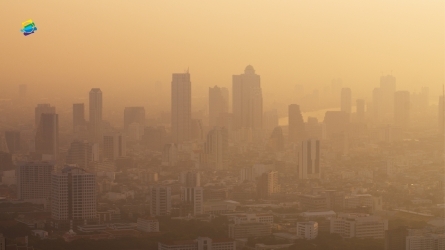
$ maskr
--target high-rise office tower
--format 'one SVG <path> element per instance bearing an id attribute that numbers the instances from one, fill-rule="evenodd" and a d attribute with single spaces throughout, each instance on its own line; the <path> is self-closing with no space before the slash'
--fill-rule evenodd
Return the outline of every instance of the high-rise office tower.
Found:
<path id="1" fill-rule="evenodd" d="M 82 127 L 86 125 L 85 116 L 84 103 L 75 103 L 77 104 L 73 104 L 73 131 L 75 132 L 77 131 Z"/>
<path id="2" fill-rule="evenodd" d="M 341 111 L 342 111 L 349 114 L 352 112 L 352 96 L 351 89 L 349 88 L 342 88 L 341 91 Z"/>
<path id="3" fill-rule="evenodd" d="M 170 187 L 162 186 L 151 186 L 150 189 L 151 200 L 150 207 L 150 212 L 151 216 L 165 216 L 170 214 L 171 210 L 171 189 Z"/>
<path id="4" fill-rule="evenodd" d="M 114 133 L 110 134 L 104 135 L 103 147 L 103 151 L 104 157 L 105 158 L 112 161 L 116 160 L 118 158 L 125 157 L 126 155 L 126 140 L 125 136 L 121 133 Z"/>
<path id="5" fill-rule="evenodd" d="M 443 113 L 445 112 L 444 107 L 444 96 L 440 96 L 439 98 L 438 109 L 438 121 L 439 131 L 442 133 L 444 133 L 445 126 L 444 121 L 445 114 Z"/>
<path id="6" fill-rule="evenodd" d="M 182 186 L 180 195 L 181 203 L 181 212 L 184 216 L 189 214 L 193 216 L 196 216 L 202 214 L 204 210 L 203 205 L 204 200 L 203 199 L 203 188 L 201 187 L 183 187 Z"/>
<path id="7" fill-rule="evenodd" d="M 381 102 L 382 108 L 381 113 L 382 111 L 382 116 L 386 118 L 390 118 L 393 116 L 394 112 L 394 96 L 396 89 L 396 79 L 394 76 L 390 75 L 385 75 L 387 76 L 381 76 L 380 80 Z"/>
<path id="8" fill-rule="evenodd" d="M 187 71 L 187 73 L 176 73 L 172 75 L 171 92 L 171 127 L 172 139 L 174 143 L 180 143 L 191 140 L 191 86 L 190 75 Z"/>
<path id="9" fill-rule="evenodd" d="M 55 107 L 51 107 L 50 104 L 38 104 L 36 108 L 35 109 L 35 126 L 36 128 L 39 126 L 40 122 L 41 115 L 45 113 L 46 114 L 55 114 Z"/>
<path id="10" fill-rule="evenodd" d="M 222 126 L 221 119 L 222 114 L 224 114 L 228 113 L 229 109 L 228 104 L 228 90 L 227 88 L 215 86 L 215 87 L 211 88 L 210 86 L 209 91 L 209 125 L 210 129 L 211 129 L 216 126 Z"/>
<path id="11" fill-rule="evenodd" d="M 184 171 L 183 173 L 182 171 L 179 177 L 180 181 L 184 186 L 189 187 L 200 187 L 200 172 L 196 171 Z"/>
<path id="12" fill-rule="evenodd" d="M 205 151 L 207 158 L 207 162 L 209 167 L 217 169 L 223 169 L 227 167 L 228 149 L 228 133 L 226 128 L 215 127 L 210 131 L 209 131 L 205 145 Z"/>
<path id="13" fill-rule="evenodd" d="M 201 141 L 203 138 L 203 129 L 202 120 L 198 119 L 192 119 L 191 122 L 191 139 Z"/>
<path id="14" fill-rule="evenodd" d="M 278 183 L 278 172 L 274 171 L 270 171 L 265 173 L 264 173 L 260 176 L 258 181 L 257 188 L 258 198 L 262 199 L 267 198 L 268 198 L 272 195 L 280 192 L 280 186 Z"/>
<path id="15" fill-rule="evenodd" d="M 362 122 L 365 120 L 365 101 L 362 99 L 357 99 L 356 102 L 356 115 L 357 121 Z"/>
<path id="16" fill-rule="evenodd" d="M 278 126 L 273 130 L 268 143 L 267 148 L 273 151 L 280 151 L 284 150 L 284 138 L 282 128 L 279 126 Z"/>
<path id="17" fill-rule="evenodd" d="M 26 200 L 49 199 L 51 196 L 51 174 L 54 168 L 54 163 L 46 162 L 29 162 L 18 164 L 16 172 L 17 184 L 17 196 L 19 200 Z"/>
<path id="18" fill-rule="evenodd" d="M 178 149 L 176 144 L 172 143 L 168 144 L 165 144 L 163 149 L 162 156 L 162 165 L 167 166 L 176 166 L 178 161 Z"/>
<path id="19" fill-rule="evenodd" d="M 294 143 L 296 143 L 302 140 L 304 140 L 305 136 L 305 126 L 302 114 L 300 108 L 300 106 L 296 104 L 290 104 L 288 108 L 288 124 L 289 142 Z"/>
<path id="20" fill-rule="evenodd" d="M 51 217 L 54 223 L 55 227 L 59 228 L 70 225 L 72 226 L 81 224 L 90 223 L 96 220 L 97 212 L 97 207 L 96 174 L 89 173 L 75 165 L 67 165 L 59 172 L 52 173 L 51 177 L 52 181 L 51 202 Z"/>
<path id="21" fill-rule="evenodd" d="M 232 80 L 232 90 L 233 92 L 232 105 L 234 121 L 234 129 L 239 129 L 243 128 L 252 129 L 261 129 L 262 127 L 263 104 L 262 91 L 260 81 L 260 76 L 256 74 L 254 68 L 249 64 L 245 69 L 244 74 L 238 75 L 233 75 Z"/>
<path id="22" fill-rule="evenodd" d="M 69 149 L 68 150 L 66 158 L 66 163 L 69 164 L 75 164 L 79 167 L 84 169 L 88 169 L 89 167 L 89 163 L 92 162 L 98 162 L 99 160 L 99 153 L 98 144 L 91 144 L 87 141 L 76 141 L 72 142 Z"/>
<path id="23" fill-rule="evenodd" d="M 396 91 L 394 95 L 394 124 L 399 127 L 404 128 L 405 128 L 409 127 L 410 119 L 410 92 L 406 91 Z"/>
<path id="24" fill-rule="evenodd" d="M 20 132 L 18 131 L 5 131 L 5 139 L 9 152 L 9 153 L 13 154 L 19 152 L 21 149 L 20 136 Z"/>
<path id="25" fill-rule="evenodd" d="M 42 155 L 51 155 L 52 160 L 56 160 L 58 155 L 59 139 L 59 130 L 58 115 L 49 113 L 42 113 L 36 133 L 35 138 L 35 145 L 36 153 Z"/>
<path id="26" fill-rule="evenodd" d="M 298 154 L 298 163 L 299 179 L 312 179 L 321 177 L 320 154 L 320 140 L 310 139 L 302 142 Z"/>
<path id="27" fill-rule="evenodd" d="M 145 108 L 143 107 L 125 107 L 124 112 L 124 128 L 128 133 L 128 128 L 130 124 L 136 123 L 140 125 L 141 127 L 145 126 Z"/>
<path id="28" fill-rule="evenodd" d="M 89 93 L 89 135 L 90 139 L 89 140 L 94 143 L 101 143 L 102 141 L 102 110 L 103 106 L 102 95 L 102 91 L 98 88 L 92 88 L 90 92 Z"/>

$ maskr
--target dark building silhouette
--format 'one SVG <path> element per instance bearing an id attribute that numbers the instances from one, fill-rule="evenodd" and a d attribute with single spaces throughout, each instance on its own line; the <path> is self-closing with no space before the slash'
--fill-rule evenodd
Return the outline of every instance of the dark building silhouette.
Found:
<path id="1" fill-rule="evenodd" d="M 171 90 L 171 123 L 172 139 L 174 143 L 180 143 L 191 140 L 191 86 L 190 75 L 187 71 L 186 73 L 176 73 L 172 75 Z"/>
<path id="2" fill-rule="evenodd" d="M 229 97 L 228 90 L 227 88 L 215 86 L 216 87 L 210 88 L 209 89 L 209 125 L 210 129 L 216 126 L 224 126 L 221 122 L 221 116 L 229 111 L 228 99 Z"/>
<path id="3" fill-rule="evenodd" d="M 274 151 L 280 151 L 284 150 L 284 139 L 283 132 L 281 127 L 277 126 L 273 131 L 269 139 L 268 144 L 267 146 L 269 150 Z"/>
<path id="4" fill-rule="evenodd" d="M 381 92 L 380 97 L 381 107 L 383 107 L 383 109 L 381 109 L 382 116 L 386 118 L 390 118 L 393 116 L 394 112 L 394 95 L 396 91 L 396 79 L 394 76 L 390 75 L 385 75 L 387 76 L 381 76 L 380 81 L 380 90 Z"/>
<path id="5" fill-rule="evenodd" d="M 89 138 L 90 142 L 99 143 L 101 143 L 102 139 L 102 125 L 103 127 L 102 114 L 103 103 L 102 96 L 102 91 L 98 88 L 93 88 L 89 93 Z"/>
<path id="6" fill-rule="evenodd" d="M 13 154 L 19 152 L 21 149 L 20 136 L 20 132 L 18 131 L 5 131 L 5 139 L 7 147 L 8 147 L 9 153 Z"/>
<path id="7" fill-rule="evenodd" d="M 59 128 L 58 115 L 56 114 L 42 113 L 41 116 L 39 126 L 38 126 L 35 138 L 35 145 L 36 153 L 40 155 L 52 155 L 52 160 L 56 160 L 58 155 L 59 139 Z"/>
<path id="8" fill-rule="evenodd" d="M 143 107 L 125 107 L 124 112 L 124 127 L 125 131 L 128 131 L 128 128 L 130 124 L 135 123 L 139 124 L 140 126 L 144 126 L 145 124 L 145 108 Z"/>
<path id="9" fill-rule="evenodd" d="M 77 164 L 77 166 L 84 169 L 88 169 L 90 161 L 98 160 L 98 152 L 97 143 L 96 145 L 92 145 L 87 141 L 75 141 L 73 142 L 72 142 L 66 156 L 66 163 L 69 164 Z"/>
<path id="10" fill-rule="evenodd" d="M 39 125 L 40 123 L 41 114 L 47 113 L 46 114 L 56 114 L 55 107 L 51 107 L 50 104 L 38 104 L 36 108 L 35 109 L 35 125 L 36 129 Z"/>
<path id="11" fill-rule="evenodd" d="M 399 228 L 387 230 L 385 233 L 385 250 L 405 250 L 406 248 L 406 238 L 408 235 L 408 231 L 406 227 L 399 227 Z"/>
<path id="12" fill-rule="evenodd" d="M 288 108 L 288 122 L 289 138 L 289 142 L 293 143 L 297 143 L 305 139 L 305 126 L 302 114 L 300 108 L 300 106 L 296 104 L 290 104 Z"/>
<path id="13" fill-rule="evenodd" d="M 198 119 L 192 119 L 191 122 L 191 139 L 196 140 L 202 140 L 204 137 L 203 133 L 203 129 L 202 120 Z"/>

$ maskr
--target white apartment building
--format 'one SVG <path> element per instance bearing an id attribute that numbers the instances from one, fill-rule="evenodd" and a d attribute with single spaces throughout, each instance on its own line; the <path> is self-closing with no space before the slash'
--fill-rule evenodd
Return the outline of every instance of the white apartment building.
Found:
<path id="1" fill-rule="evenodd" d="M 159 222 L 157 219 L 153 218 L 138 218 L 137 222 L 137 226 L 138 230 L 146 232 L 159 232 Z"/>
<path id="2" fill-rule="evenodd" d="M 445 250 L 445 234 L 425 234 L 423 235 L 417 235 L 407 236 L 406 239 L 406 250 Z"/>
<path id="3" fill-rule="evenodd" d="M 383 239 L 385 236 L 385 231 L 388 230 L 388 221 L 377 216 L 373 216 L 366 214 L 340 214 L 334 218 L 330 218 L 330 233 L 338 234 L 345 238 L 370 238 Z"/>
<path id="4" fill-rule="evenodd" d="M 205 237 L 200 237 L 195 240 L 183 241 L 164 243 L 158 242 L 158 250 L 236 250 L 236 245 L 235 240 L 231 239 L 213 239 Z"/>
<path id="5" fill-rule="evenodd" d="M 51 197 L 51 174 L 54 168 L 54 163 L 48 162 L 30 162 L 26 163 L 20 163 L 17 168 L 16 175 L 17 193 L 18 199 L 23 200 L 30 201 L 45 200 Z"/>
<path id="6" fill-rule="evenodd" d="M 51 177 L 52 179 L 51 204 L 51 214 L 55 227 L 59 227 L 63 224 L 67 223 L 84 224 L 89 221 L 97 220 L 96 175 L 85 171 L 84 169 L 79 168 L 74 165 L 66 165 L 61 172 L 53 173 Z"/>
<path id="7" fill-rule="evenodd" d="M 301 238 L 308 240 L 312 240 L 318 237 L 318 223 L 313 221 L 307 221 L 305 222 L 297 222 L 297 235 L 300 239 Z"/>
<path id="8" fill-rule="evenodd" d="M 170 214 L 171 208 L 171 189 L 170 187 L 160 186 L 151 186 L 150 189 L 151 199 L 150 210 L 151 216 L 164 216 Z"/>

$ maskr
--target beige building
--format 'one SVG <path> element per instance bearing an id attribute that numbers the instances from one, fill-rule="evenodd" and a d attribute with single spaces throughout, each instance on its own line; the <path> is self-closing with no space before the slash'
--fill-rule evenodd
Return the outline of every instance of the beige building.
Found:
<path id="1" fill-rule="evenodd" d="M 381 218 L 377 216 L 373 216 L 366 214 L 340 214 L 335 218 L 330 218 L 330 233 L 338 234 L 345 238 L 368 238 L 383 239 L 385 236 L 385 231 L 388 230 L 388 220 Z"/>

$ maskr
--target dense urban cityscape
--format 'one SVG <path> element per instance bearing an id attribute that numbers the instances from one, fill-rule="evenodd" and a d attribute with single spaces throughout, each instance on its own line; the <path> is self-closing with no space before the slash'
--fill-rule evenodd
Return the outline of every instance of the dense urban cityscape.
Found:
<path id="1" fill-rule="evenodd" d="M 430 0 L 316 1 L 255 1 L 87 0 L 65 1 L 40 0 L 36 1 L 0 1 L 0 207 L 0 250 L 445 250 L 445 1 Z"/>

